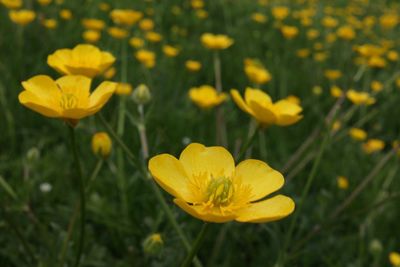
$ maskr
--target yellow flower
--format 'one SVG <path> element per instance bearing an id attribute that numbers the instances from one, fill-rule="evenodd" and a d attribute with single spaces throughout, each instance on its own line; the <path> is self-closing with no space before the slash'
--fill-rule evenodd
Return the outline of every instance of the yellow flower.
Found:
<path id="1" fill-rule="evenodd" d="M 204 19 L 208 17 L 208 12 L 202 9 L 198 9 L 200 10 L 196 10 L 196 16 L 201 19 Z"/>
<path id="2" fill-rule="evenodd" d="M 330 92 L 331 94 L 334 98 L 338 98 L 342 96 L 343 94 L 343 93 L 342 89 L 337 86 L 333 86 L 330 88 Z"/>
<path id="3" fill-rule="evenodd" d="M 324 71 L 324 76 L 328 79 L 332 81 L 334 81 L 338 79 L 342 76 L 342 72 L 339 70 L 338 70 L 329 69 Z"/>
<path id="4" fill-rule="evenodd" d="M 254 83 L 259 85 L 264 84 L 268 82 L 272 79 L 271 74 L 268 72 L 269 71 L 261 66 L 259 66 L 252 64 L 253 65 L 249 65 L 245 66 L 245 72 L 249 80 Z"/>
<path id="5" fill-rule="evenodd" d="M 353 104 L 358 105 L 370 105 L 375 103 L 375 98 L 371 97 L 369 93 L 365 92 L 358 92 L 352 89 L 351 89 L 347 91 L 346 95 L 347 97 Z"/>
<path id="6" fill-rule="evenodd" d="M 313 86 L 312 91 L 314 95 L 321 95 L 323 91 L 322 87 L 320 86 Z"/>
<path id="7" fill-rule="evenodd" d="M 98 42 L 101 37 L 101 32 L 94 30 L 87 30 L 83 32 L 82 36 L 85 41 L 89 43 L 94 43 Z"/>
<path id="8" fill-rule="evenodd" d="M 340 189 L 344 190 L 348 189 L 349 185 L 349 182 L 347 178 L 343 176 L 338 176 L 337 179 L 337 185 Z"/>
<path id="9" fill-rule="evenodd" d="M 251 19 L 256 22 L 262 24 L 266 22 L 267 21 L 267 17 L 264 14 L 256 12 L 257 13 L 253 13 L 251 16 Z"/>
<path id="10" fill-rule="evenodd" d="M 314 39 L 318 38 L 319 34 L 319 31 L 315 29 L 309 29 L 306 34 L 307 34 L 307 38 L 310 40 L 314 40 Z"/>
<path id="11" fill-rule="evenodd" d="M 114 23 L 119 25 L 130 26 L 134 25 L 137 22 L 142 18 L 143 14 L 144 13 L 131 9 L 115 9 L 111 11 L 110 16 Z"/>
<path id="12" fill-rule="evenodd" d="M 233 39 L 232 39 L 225 35 L 219 34 L 215 35 L 210 33 L 203 33 L 201 37 L 201 43 L 207 48 L 213 50 L 221 50 L 226 49 L 231 46 L 234 42 Z"/>
<path id="13" fill-rule="evenodd" d="M 102 73 L 112 65 L 115 61 L 114 56 L 108 52 L 101 51 L 100 49 L 92 45 L 88 44 L 80 44 L 71 49 L 60 49 L 48 56 L 47 61 L 48 65 L 56 70 L 62 74 L 72 74 L 83 75 L 91 78 Z"/>
<path id="14" fill-rule="evenodd" d="M 114 67 L 112 67 L 110 68 L 103 73 L 103 77 L 106 79 L 111 79 L 115 76 L 116 72 L 116 68 Z"/>
<path id="15" fill-rule="evenodd" d="M 189 71 L 194 72 L 196 72 L 200 70 L 202 66 L 203 65 L 199 62 L 194 60 L 188 60 L 185 62 L 185 66 Z"/>
<path id="16" fill-rule="evenodd" d="M 129 43 L 132 47 L 137 48 L 143 47 L 144 43 L 144 40 L 140 38 L 136 37 L 133 37 L 129 39 Z"/>
<path id="17" fill-rule="evenodd" d="M 306 48 L 302 48 L 304 49 L 299 49 L 296 51 L 296 55 L 300 58 L 307 58 L 310 54 L 310 50 Z"/>
<path id="18" fill-rule="evenodd" d="M 397 51 L 391 50 L 387 52 L 387 58 L 391 61 L 398 61 L 399 57 L 399 55 Z"/>
<path id="19" fill-rule="evenodd" d="M 176 57 L 179 53 L 179 49 L 176 48 L 170 45 L 164 45 L 162 49 L 163 49 L 163 52 L 166 56 L 171 57 Z"/>
<path id="20" fill-rule="evenodd" d="M 138 51 L 137 51 L 135 55 L 136 59 L 140 62 L 146 67 L 149 68 L 153 68 L 155 64 L 155 61 L 156 57 L 154 52 L 148 50 L 142 49 Z"/>
<path id="21" fill-rule="evenodd" d="M 145 253 L 151 255 L 156 255 L 160 252 L 163 247 L 163 241 L 161 235 L 158 233 L 154 233 L 147 237 L 143 242 L 142 246 Z"/>
<path id="22" fill-rule="evenodd" d="M 102 108 L 113 94 L 117 85 L 112 82 L 104 82 L 100 84 L 94 92 L 90 93 L 91 79 L 84 76 L 76 75 L 70 75 L 64 76 L 54 81 L 50 76 L 39 75 L 21 83 L 25 90 L 19 94 L 19 102 L 23 105 L 34 111 L 39 113 L 44 116 L 54 118 L 59 118 L 63 119 L 72 125 L 76 125 L 79 120 L 83 118 L 94 114 Z"/>
<path id="23" fill-rule="evenodd" d="M 337 29 L 337 36 L 342 39 L 347 40 L 351 40 L 355 38 L 356 34 L 354 30 L 351 26 L 345 25 L 346 26 L 342 26 Z"/>
<path id="24" fill-rule="evenodd" d="M 328 43 L 333 43 L 335 42 L 337 38 L 335 34 L 336 33 L 329 33 L 325 36 L 327 37 L 325 38 Z"/>
<path id="25" fill-rule="evenodd" d="M 59 14 L 62 19 L 66 20 L 70 20 L 72 17 L 72 12 L 68 9 L 63 9 L 61 10 L 60 10 Z"/>
<path id="26" fill-rule="evenodd" d="M 142 19 L 139 23 L 139 28 L 145 31 L 149 31 L 154 29 L 154 24 L 153 20 L 146 18 L 144 19 Z"/>
<path id="27" fill-rule="evenodd" d="M 108 3 L 102 2 L 98 4 L 98 6 L 100 10 L 105 12 L 109 10 L 110 9 L 110 5 Z"/>
<path id="28" fill-rule="evenodd" d="M 1 0 L 0 2 L 5 6 L 10 9 L 17 9 L 22 7 L 22 0 Z"/>
<path id="29" fill-rule="evenodd" d="M 35 19 L 36 15 L 34 11 L 22 9 L 23 10 L 13 10 L 9 11 L 9 17 L 11 20 L 13 22 L 20 25 L 24 26 L 30 23 Z"/>
<path id="30" fill-rule="evenodd" d="M 37 1 L 41 6 L 45 6 L 49 5 L 52 1 L 53 0 L 37 0 Z"/>
<path id="31" fill-rule="evenodd" d="M 42 25 L 47 28 L 50 29 L 55 29 L 57 27 L 58 23 L 55 19 L 46 19 L 42 21 Z"/>
<path id="32" fill-rule="evenodd" d="M 351 138 L 357 141 L 364 141 L 367 137 L 367 133 L 363 130 L 359 128 L 351 128 L 349 131 L 349 136 L 350 134 Z"/>
<path id="33" fill-rule="evenodd" d="M 332 125 L 332 130 L 333 132 L 337 132 L 342 126 L 342 123 L 340 121 L 336 120 Z"/>
<path id="34" fill-rule="evenodd" d="M 272 15 L 273 15 L 275 19 L 280 20 L 284 20 L 289 14 L 289 9 L 285 6 L 276 6 L 272 8 Z"/>
<path id="35" fill-rule="evenodd" d="M 389 252 L 389 260 L 392 266 L 395 267 L 400 267 L 400 253 L 395 252 L 391 252 L 390 254 Z"/>
<path id="36" fill-rule="evenodd" d="M 369 139 L 368 141 L 362 144 L 362 147 L 365 153 L 368 154 L 369 154 L 380 151 L 385 147 L 385 143 L 381 140 L 377 139 Z"/>
<path id="37" fill-rule="evenodd" d="M 156 43 L 160 42 L 162 39 L 162 35 L 158 33 L 154 32 L 147 32 L 145 36 L 146 39 L 151 42 Z"/>
<path id="38" fill-rule="evenodd" d="M 398 24 L 399 20 L 398 15 L 395 13 L 389 13 L 382 15 L 379 19 L 380 24 L 382 28 L 386 29 L 390 29 L 395 27 Z"/>
<path id="39" fill-rule="evenodd" d="M 203 0 L 191 0 L 190 3 L 191 1 L 191 5 L 193 9 L 200 9 L 204 7 L 204 3 Z"/>
<path id="40" fill-rule="evenodd" d="M 231 221 L 261 223 L 279 220 L 291 214 L 294 210 L 295 204 L 291 198 L 281 195 L 262 200 L 265 196 L 269 195 L 282 187 L 284 183 L 284 179 L 282 175 L 262 161 L 250 159 L 241 162 L 236 167 L 232 156 L 224 147 L 206 147 L 200 144 L 193 143 L 185 148 L 178 159 L 171 155 L 167 154 L 158 155 L 150 159 L 148 167 L 155 180 L 162 188 L 175 197 L 174 201 L 178 206 L 191 215 L 204 221 L 220 223 Z"/>
<path id="41" fill-rule="evenodd" d="M 287 39 L 291 39 L 295 38 L 298 34 L 298 29 L 294 26 L 289 26 L 286 25 L 282 26 L 280 30 L 281 30 L 282 35 Z"/>
<path id="42" fill-rule="evenodd" d="M 105 22 L 103 20 L 97 19 L 82 19 L 82 23 L 83 27 L 90 30 L 94 30 L 101 31 L 105 26 Z"/>
<path id="43" fill-rule="evenodd" d="M 337 26 L 338 24 L 338 20 L 332 17 L 328 16 L 322 19 L 322 25 L 327 28 L 333 28 Z"/>
<path id="44" fill-rule="evenodd" d="M 189 96 L 192 101 L 199 107 L 205 109 L 209 109 L 219 105 L 224 102 L 227 98 L 227 94 L 223 93 L 218 93 L 216 89 L 211 86 L 207 85 L 203 85 L 203 86 L 191 88 L 189 91 Z"/>
<path id="45" fill-rule="evenodd" d="M 379 68 L 384 68 L 386 65 L 386 60 L 383 58 L 378 56 L 374 56 L 372 57 L 368 60 L 368 64 L 370 67 Z"/>
<path id="46" fill-rule="evenodd" d="M 112 146 L 112 142 L 109 136 L 106 132 L 99 132 L 93 135 L 91 144 L 92 150 L 94 154 L 103 158 L 103 159 L 107 159 L 111 152 Z"/>
<path id="47" fill-rule="evenodd" d="M 302 110 L 300 106 L 283 99 L 273 104 L 269 95 L 259 89 L 255 89 L 247 87 L 245 93 L 245 99 L 242 98 L 237 90 L 233 89 L 231 90 L 231 94 L 233 99 L 240 109 L 249 114 L 253 117 L 261 124 L 265 126 L 271 125 L 275 124 L 281 126 L 286 126 L 291 125 L 299 121 L 303 116 L 300 114 Z"/>
<path id="48" fill-rule="evenodd" d="M 116 86 L 115 94 L 120 95 L 130 95 L 133 89 L 131 85 L 128 83 L 118 83 L 117 88 Z"/>
<path id="49" fill-rule="evenodd" d="M 383 90 L 384 86 L 381 82 L 375 80 L 371 82 L 371 88 L 373 92 L 379 92 Z"/>
<path id="50" fill-rule="evenodd" d="M 117 27 L 109 27 L 107 31 L 110 36 L 116 39 L 123 39 L 127 37 L 128 35 L 129 34 L 127 30 Z"/>

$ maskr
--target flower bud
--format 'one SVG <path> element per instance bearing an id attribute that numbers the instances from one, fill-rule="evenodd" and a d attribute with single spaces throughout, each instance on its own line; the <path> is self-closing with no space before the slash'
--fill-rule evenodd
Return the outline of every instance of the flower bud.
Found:
<path id="1" fill-rule="evenodd" d="M 159 233 L 155 233 L 150 235 L 144 240 L 143 244 L 143 249 L 145 253 L 151 255 L 158 255 L 163 247 L 163 241 L 160 234 Z"/>
<path id="2" fill-rule="evenodd" d="M 382 253 L 383 249 L 382 243 L 377 239 L 373 239 L 369 244 L 369 249 L 370 253 L 376 257 L 380 255 Z"/>
<path id="3" fill-rule="evenodd" d="M 110 155 L 112 146 L 112 142 L 108 134 L 104 132 L 98 132 L 93 136 L 92 141 L 92 152 L 98 156 L 104 157 L 102 158 L 105 159 Z"/>
<path id="4" fill-rule="evenodd" d="M 40 157 L 40 152 L 38 148 L 34 147 L 33 147 L 29 149 L 26 154 L 27 160 L 30 162 L 32 162 L 36 160 Z"/>
<path id="5" fill-rule="evenodd" d="M 134 89 L 133 94 L 132 96 L 134 101 L 139 105 L 144 105 L 148 103 L 151 99 L 151 94 L 149 89 L 146 85 L 142 84 L 139 85 L 139 86 Z"/>

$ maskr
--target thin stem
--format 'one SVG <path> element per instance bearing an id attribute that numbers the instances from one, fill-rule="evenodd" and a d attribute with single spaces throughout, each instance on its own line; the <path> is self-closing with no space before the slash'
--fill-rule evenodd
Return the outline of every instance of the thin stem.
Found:
<path id="1" fill-rule="evenodd" d="M 217 144 L 220 144 L 224 146 L 227 146 L 227 138 L 226 125 L 223 106 L 219 106 L 216 110 L 216 130 Z M 221 64 L 219 55 L 218 51 L 215 51 L 213 55 L 214 72 L 215 80 L 215 85 L 216 89 L 220 94 L 222 91 L 222 87 L 221 68 Z"/>
<path id="2" fill-rule="evenodd" d="M 78 177 L 79 182 L 78 180 L 80 195 L 80 219 L 81 217 L 80 226 L 80 231 L 78 243 L 78 250 L 74 266 L 76 267 L 80 265 L 80 262 L 84 244 L 85 232 L 85 224 L 86 210 L 85 191 L 83 177 L 81 164 L 79 159 L 77 143 L 76 142 L 75 132 L 73 127 L 69 126 L 69 130 L 71 143 L 71 149 L 72 149 Z"/>
<path id="3" fill-rule="evenodd" d="M 137 127 L 138 129 L 139 134 L 141 143 L 142 153 L 143 159 L 146 160 L 149 156 L 148 142 L 147 139 L 146 128 L 144 116 L 144 109 L 143 105 L 139 105 L 138 108 L 138 109 L 140 116 L 140 121 Z"/>
<path id="4" fill-rule="evenodd" d="M 200 247 L 204 240 L 205 236 L 206 233 L 209 226 L 209 224 L 208 223 L 204 223 L 197 237 L 191 250 L 185 259 L 182 265 L 180 266 L 185 267 L 189 267 L 194 257 L 197 253 L 200 248 Z"/>
<path id="5" fill-rule="evenodd" d="M 253 132 L 246 141 L 242 147 L 236 159 L 236 162 L 240 162 L 243 158 L 245 154 L 248 149 L 252 144 L 254 142 L 255 138 L 257 135 L 257 133 L 261 127 L 259 124 L 254 130 Z"/>

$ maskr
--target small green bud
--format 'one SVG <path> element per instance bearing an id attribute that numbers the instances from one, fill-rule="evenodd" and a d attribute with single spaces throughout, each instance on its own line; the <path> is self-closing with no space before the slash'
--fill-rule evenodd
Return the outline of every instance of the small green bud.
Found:
<path id="1" fill-rule="evenodd" d="M 163 247 L 163 241 L 161 236 L 159 233 L 156 233 L 149 235 L 144 241 L 142 245 L 145 253 L 151 255 L 156 255 L 160 253 Z"/>
<path id="2" fill-rule="evenodd" d="M 381 242 L 377 239 L 373 239 L 370 243 L 369 245 L 369 249 L 370 253 L 376 257 L 380 255 L 382 253 L 383 247 Z"/>
<path id="3" fill-rule="evenodd" d="M 32 162 L 38 159 L 39 159 L 40 155 L 40 152 L 38 148 L 34 147 L 33 147 L 29 149 L 26 154 L 27 160 L 30 162 Z"/>
<path id="4" fill-rule="evenodd" d="M 134 101 L 139 105 L 144 105 L 151 101 L 151 94 L 149 89 L 146 85 L 142 84 L 141 84 L 135 88 L 132 95 Z"/>

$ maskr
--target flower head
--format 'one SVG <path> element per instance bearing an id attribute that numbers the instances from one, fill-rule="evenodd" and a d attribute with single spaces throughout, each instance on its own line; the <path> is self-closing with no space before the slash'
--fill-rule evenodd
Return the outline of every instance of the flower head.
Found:
<path id="1" fill-rule="evenodd" d="M 382 140 L 376 139 L 370 139 L 366 142 L 362 144 L 362 148 L 366 154 L 371 154 L 375 152 L 381 151 L 385 146 L 385 144 Z"/>
<path id="2" fill-rule="evenodd" d="M 375 103 L 375 98 L 371 97 L 369 93 L 365 92 L 358 92 L 352 89 L 351 89 L 347 91 L 346 95 L 347 97 L 353 104 L 358 105 L 370 105 Z"/>
<path id="3" fill-rule="evenodd" d="M 36 15 L 37 14 L 33 11 L 31 10 L 27 10 L 23 9 L 25 10 L 13 10 L 9 11 L 9 16 L 12 22 L 24 26 L 30 23 L 35 19 Z"/>
<path id="4" fill-rule="evenodd" d="M 207 48 L 213 50 L 222 50 L 226 49 L 231 46 L 234 42 L 231 38 L 225 35 L 219 34 L 215 35 L 210 33 L 204 33 L 201 37 L 201 43 Z"/>
<path id="5" fill-rule="evenodd" d="M 110 137 L 109 136 L 106 132 L 99 132 L 93 135 L 91 144 L 92 150 L 94 154 L 103 158 L 106 159 L 108 158 L 111 152 L 112 146 L 112 142 Z"/>
<path id="6" fill-rule="evenodd" d="M 277 102 L 273 103 L 269 95 L 261 90 L 247 87 L 245 92 L 245 96 L 244 100 L 236 89 L 231 90 L 231 94 L 233 99 L 239 107 L 241 109 L 256 119 L 260 124 L 265 125 L 271 125 L 275 124 L 281 126 L 286 126 L 291 125 L 299 121 L 303 116 L 300 114 L 302 110 L 300 106 L 289 101 L 284 99 Z"/>
<path id="7" fill-rule="evenodd" d="M 199 107 L 204 109 L 208 109 L 216 106 L 219 105 L 224 102 L 227 98 L 227 94 L 223 93 L 218 93 L 216 89 L 211 86 L 207 85 L 205 85 L 195 88 L 191 88 L 189 91 L 189 96 L 192 101 Z"/>
<path id="8" fill-rule="evenodd" d="M 92 78 L 97 75 L 101 74 L 111 66 L 115 61 L 115 57 L 108 52 L 101 51 L 100 49 L 92 45 L 88 44 L 81 44 L 76 46 L 72 49 L 60 49 L 48 56 L 47 61 L 48 65 L 58 71 L 59 73 L 69 75 L 83 75 Z"/>
<path id="9" fill-rule="evenodd" d="M 199 61 L 191 60 L 187 60 L 185 63 L 185 65 L 186 69 L 187 69 L 192 72 L 196 72 L 200 70 L 202 66 L 202 65 Z"/>
<path id="10" fill-rule="evenodd" d="M 129 9 L 115 9 L 111 11 L 110 16 L 114 23 L 121 25 L 127 26 L 131 26 L 133 25 L 141 19 L 143 15 L 143 13 L 135 10 Z"/>
<path id="11" fill-rule="evenodd" d="M 279 189 L 284 185 L 284 179 L 282 175 L 262 161 L 250 159 L 239 163 L 236 167 L 232 156 L 224 147 L 206 147 L 200 144 L 193 143 L 185 148 L 178 159 L 168 154 L 157 155 L 149 160 L 149 169 L 156 182 L 165 190 L 175 197 L 174 202 L 181 208 L 191 215 L 201 220 L 220 223 L 235 220 L 241 222 L 263 223 L 282 219 L 293 212 L 295 205 L 292 199 L 281 194 L 267 199 L 263 198 Z"/>
<path id="12" fill-rule="evenodd" d="M 0 3 L 7 7 L 7 8 L 12 9 L 16 9 L 21 8 L 22 4 L 22 0 L 1 0 Z"/>
<path id="13" fill-rule="evenodd" d="M 54 118 L 59 118 L 63 119 L 74 126 L 80 119 L 94 114 L 102 108 L 113 94 L 116 87 L 116 83 L 106 81 L 100 84 L 94 92 L 90 93 L 91 79 L 84 76 L 76 75 L 72 75 L 64 76 L 54 81 L 53 79 L 45 75 L 39 75 L 21 83 L 25 90 L 19 94 L 19 102 L 23 105 L 44 116 Z"/>

